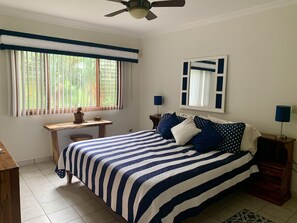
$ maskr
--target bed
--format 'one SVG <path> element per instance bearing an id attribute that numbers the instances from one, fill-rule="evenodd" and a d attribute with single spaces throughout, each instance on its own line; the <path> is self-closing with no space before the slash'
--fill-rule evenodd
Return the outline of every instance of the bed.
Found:
<path id="1" fill-rule="evenodd" d="M 180 222 L 189 216 L 199 213 L 208 203 L 230 188 L 247 179 L 259 170 L 253 161 L 253 155 L 248 151 L 242 151 L 235 153 L 217 150 L 213 150 L 203 153 L 195 151 L 192 144 L 178 145 L 174 138 L 165 139 L 157 130 L 146 130 L 129 134 L 96 139 L 72 143 L 61 153 L 56 171 L 60 177 L 65 177 L 67 172 L 73 174 L 106 203 L 111 209 L 131 223 L 165 222 L 164 223 Z"/>

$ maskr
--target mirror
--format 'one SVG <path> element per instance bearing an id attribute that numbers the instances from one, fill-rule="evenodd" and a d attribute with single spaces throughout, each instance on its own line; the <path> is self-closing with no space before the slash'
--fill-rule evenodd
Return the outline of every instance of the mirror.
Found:
<path id="1" fill-rule="evenodd" d="M 225 112 L 225 95 L 227 67 L 227 56 L 218 56 L 214 57 L 209 57 L 193 59 L 183 61 L 182 77 L 181 90 L 181 98 L 180 102 L 181 108 L 223 113 Z"/>

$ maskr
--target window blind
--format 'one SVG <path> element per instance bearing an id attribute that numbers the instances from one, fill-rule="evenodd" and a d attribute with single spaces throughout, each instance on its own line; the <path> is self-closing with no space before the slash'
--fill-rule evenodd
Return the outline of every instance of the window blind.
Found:
<path id="1" fill-rule="evenodd" d="M 122 71 L 121 62 L 111 60 L 50 54 L 22 51 L 11 51 L 12 89 L 12 100 L 13 116 L 22 116 L 48 114 L 53 114 L 70 113 L 76 111 L 77 107 L 83 107 L 84 111 L 122 109 Z"/>

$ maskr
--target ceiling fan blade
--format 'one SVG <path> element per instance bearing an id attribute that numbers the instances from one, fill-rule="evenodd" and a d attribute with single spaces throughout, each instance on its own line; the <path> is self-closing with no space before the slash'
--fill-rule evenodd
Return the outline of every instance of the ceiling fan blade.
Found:
<path id="1" fill-rule="evenodd" d="M 150 10 L 146 16 L 147 21 L 148 20 L 152 20 L 157 18 L 157 16 L 152 12 Z"/>
<path id="2" fill-rule="evenodd" d="M 116 11 L 112 13 L 105 15 L 105 17 L 112 17 L 121 13 L 128 11 L 127 9 L 122 9 L 117 11 Z"/>
<path id="3" fill-rule="evenodd" d="M 129 3 L 127 1 L 117 0 L 106 0 L 109 1 L 121 3 L 124 5 L 127 5 Z"/>
<path id="4" fill-rule="evenodd" d="M 152 2 L 151 5 L 153 7 L 183 7 L 185 4 L 185 0 L 173 0 L 169 1 L 160 1 Z"/>

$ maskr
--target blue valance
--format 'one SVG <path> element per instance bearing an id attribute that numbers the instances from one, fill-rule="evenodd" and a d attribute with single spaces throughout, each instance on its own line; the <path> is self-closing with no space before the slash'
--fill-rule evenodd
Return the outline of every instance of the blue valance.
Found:
<path id="1" fill-rule="evenodd" d="M 5 49 L 28 51 L 58 54 L 77 56 L 86 57 L 108 59 L 113 60 L 130 62 L 134 63 L 138 63 L 138 56 L 139 50 L 137 49 L 127 48 L 96 43 L 73 40 L 61 38 L 40 35 L 20 32 L 5 30 L 0 28 L 0 50 L 7 50 Z"/>

